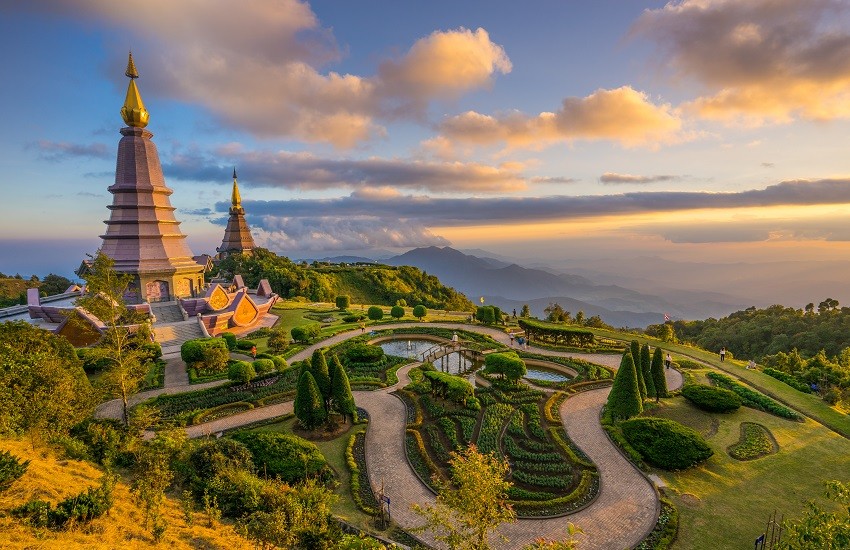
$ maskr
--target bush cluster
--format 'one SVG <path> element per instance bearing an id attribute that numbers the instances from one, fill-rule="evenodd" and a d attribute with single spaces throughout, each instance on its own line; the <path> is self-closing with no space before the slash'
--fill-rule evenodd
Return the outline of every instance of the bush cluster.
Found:
<path id="1" fill-rule="evenodd" d="M 7 490 L 11 485 L 25 473 L 30 463 L 29 459 L 22 462 L 19 458 L 6 451 L 0 452 L 0 492 Z"/>
<path id="2" fill-rule="evenodd" d="M 228 368 L 228 378 L 235 383 L 240 384 L 248 383 L 255 378 L 257 374 L 252 364 L 246 361 L 234 361 Z"/>
<path id="3" fill-rule="evenodd" d="M 310 340 L 319 336 L 322 327 L 318 324 L 314 323 L 306 325 L 293 327 L 290 332 L 293 340 L 298 343 L 308 344 Z"/>
<path id="4" fill-rule="evenodd" d="M 625 438 L 644 458 L 648 462 L 658 467 L 668 470 L 681 470 L 686 469 L 707 459 L 714 453 L 699 433 L 675 421 L 659 418 L 635 418 L 621 423 L 620 427 Z"/>
<path id="5" fill-rule="evenodd" d="M 236 335 L 230 332 L 224 332 L 219 335 L 226 343 L 228 350 L 233 351 L 237 349 L 237 339 Z"/>
<path id="6" fill-rule="evenodd" d="M 742 403 L 741 398 L 733 392 L 727 389 L 699 384 L 686 385 L 681 391 L 681 394 L 699 408 L 706 411 L 722 413 L 729 412 L 739 409 Z"/>
<path id="7" fill-rule="evenodd" d="M 744 406 L 761 410 L 780 417 L 792 420 L 803 420 L 798 413 L 782 405 L 771 398 L 734 381 L 731 377 L 715 372 L 710 372 L 706 375 L 719 386 L 730 390 L 740 396 Z"/>
<path id="8" fill-rule="evenodd" d="M 113 504 L 113 491 L 116 480 L 115 476 L 105 475 L 99 487 L 89 487 L 86 491 L 60 501 L 54 508 L 49 502 L 35 499 L 28 502 L 11 510 L 13 517 L 24 519 L 34 527 L 49 527 L 55 529 L 62 529 L 66 527 L 90 522 L 108 512 Z"/>
<path id="9" fill-rule="evenodd" d="M 258 431 L 254 432 L 238 432 L 230 436 L 235 440 L 243 444 L 250 451 L 255 467 L 270 477 L 277 477 L 288 483 L 293 483 L 309 477 L 327 478 L 330 474 L 326 460 L 315 444 L 295 435 L 268 431 Z"/>

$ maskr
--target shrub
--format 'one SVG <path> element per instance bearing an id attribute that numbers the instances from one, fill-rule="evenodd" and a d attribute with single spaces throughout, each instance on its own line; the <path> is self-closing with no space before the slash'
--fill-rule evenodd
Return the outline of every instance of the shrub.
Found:
<path id="1" fill-rule="evenodd" d="M 620 367 L 616 375 L 606 406 L 607 412 L 614 420 L 630 418 L 642 413 L 642 402 L 639 390 L 635 364 L 631 354 L 627 352 L 623 356 Z"/>
<path id="2" fill-rule="evenodd" d="M 713 456 L 713 451 L 699 433 L 672 420 L 657 418 L 635 418 L 621 423 L 620 427 L 625 438 L 644 458 L 649 463 L 667 470 L 684 470 Z"/>
<path id="3" fill-rule="evenodd" d="M 367 318 L 363 315 L 359 314 L 350 314 L 352 315 L 347 315 L 343 317 L 342 318 L 343 322 L 348 323 L 352 323 L 361 321 Z"/>
<path id="4" fill-rule="evenodd" d="M 196 496 L 202 495 L 209 481 L 224 471 L 234 469 L 242 469 L 250 471 L 254 469 L 251 452 L 241 443 L 228 437 L 206 441 L 190 452 L 187 460 L 188 464 L 189 480 Z"/>
<path id="5" fill-rule="evenodd" d="M 99 487 L 89 487 L 86 491 L 62 500 L 53 507 L 47 502 L 38 500 L 32 500 L 21 506 L 12 509 L 11 512 L 14 517 L 24 518 L 35 527 L 49 527 L 58 529 L 89 522 L 107 513 L 113 505 L 113 491 L 115 480 L 113 476 L 105 475 Z"/>
<path id="6" fill-rule="evenodd" d="M 200 362 L 204 361 L 204 350 L 208 348 L 218 348 L 227 351 L 227 342 L 219 338 L 203 338 L 188 340 L 181 345 L 181 358 L 187 365 L 191 365 Z"/>
<path id="7" fill-rule="evenodd" d="M 227 348 L 232 351 L 237 349 L 237 339 L 236 335 L 230 332 L 224 332 L 219 335 L 222 339 L 224 339 L 227 344 Z"/>
<path id="8" fill-rule="evenodd" d="M 249 351 L 256 346 L 256 342 L 252 340 L 242 339 L 244 340 L 238 340 L 236 344 L 237 349 L 244 351 Z"/>
<path id="9" fill-rule="evenodd" d="M 337 308 L 342 311 L 347 310 L 350 306 L 350 297 L 347 295 L 341 295 L 336 297 L 335 302 Z"/>
<path id="10" fill-rule="evenodd" d="M 355 344 L 346 349 L 345 356 L 349 362 L 358 363 L 374 363 L 380 361 L 384 356 L 384 351 L 380 346 L 367 344 Z"/>
<path id="11" fill-rule="evenodd" d="M 326 460 L 315 444 L 295 435 L 266 431 L 238 432 L 231 437 L 244 445 L 250 452 L 254 463 L 258 470 L 271 477 L 278 477 L 283 481 L 289 483 L 300 481 L 309 476 L 316 477 L 326 477 L 328 473 Z"/>
<path id="12" fill-rule="evenodd" d="M 237 361 L 232 363 L 228 369 L 228 378 L 233 382 L 242 384 L 250 382 L 257 374 L 252 364 L 245 361 Z"/>
<path id="13" fill-rule="evenodd" d="M 288 362 L 282 357 L 276 355 L 271 357 L 271 359 L 277 371 L 281 372 L 289 368 Z"/>
<path id="14" fill-rule="evenodd" d="M 11 485 L 25 473 L 30 463 L 29 459 L 23 462 L 17 457 L 5 450 L 0 453 L 0 492 L 7 490 Z"/>
<path id="15" fill-rule="evenodd" d="M 412 312 L 413 316 L 420 320 L 427 315 L 427 310 L 425 306 L 420 304 L 413 308 Z"/>
<path id="16" fill-rule="evenodd" d="M 401 319 L 405 314 L 405 308 L 399 305 L 396 305 L 391 308 L 390 313 L 391 317 L 395 318 L 396 319 Z"/>
<path id="17" fill-rule="evenodd" d="M 259 359 L 256 359 L 252 364 L 256 374 L 260 375 L 265 374 L 271 372 L 276 369 L 274 361 L 270 359 L 263 358 Z"/>
<path id="18" fill-rule="evenodd" d="M 739 409 L 742 403 L 741 398 L 732 391 L 721 388 L 698 384 L 684 386 L 680 393 L 699 408 L 706 411 L 719 413 L 730 412 Z"/>
<path id="19" fill-rule="evenodd" d="M 370 306 L 367 311 L 367 315 L 370 320 L 377 321 L 382 319 L 384 315 L 383 308 L 376 306 Z"/>
<path id="20" fill-rule="evenodd" d="M 209 346 L 202 349 L 202 360 L 192 365 L 200 372 L 209 374 L 221 372 L 226 368 L 229 360 L 229 352 L 227 348 L 216 346 Z"/>
<path id="21" fill-rule="evenodd" d="M 312 324 L 294 327 L 291 330 L 291 336 L 296 342 L 308 344 L 310 340 L 318 336 L 321 329 L 320 325 L 314 323 Z"/>

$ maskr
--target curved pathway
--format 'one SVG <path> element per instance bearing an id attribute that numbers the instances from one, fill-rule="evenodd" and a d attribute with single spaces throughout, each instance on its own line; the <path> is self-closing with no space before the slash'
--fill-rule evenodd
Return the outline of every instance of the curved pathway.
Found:
<path id="1" fill-rule="evenodd" d="M 496 544 L 508 550 L 520 548 L 540 537 L 556 540 L 567 538 L 568 521 L 585 531 L 579 538 L 583 549 L 618 549 L 634 547 L 653 527 L 659 511 L 659 503 L 655 490 L 647 478 L 628 461 L 610 441 L 599 423 L 599 415 L 611 388 L 602 388 L 573 395 L 560 408 L 561 417 L 568 434 L 599 468 L 601 485 L 599 496 L 590 506 L 575 514 L 554 519 L 524 519 L 501 527 L 500 531 L 509 541 Z M 366 457 L 368 474 L 373 488 L 382 486 L 391 501 L 391 516 L 403 529 L 422 524 L 422 519 L 411 511 L 412 504 L 428 505 L 434 502 L 434 495 L 418 478 L 407 464 L 405 449 L 406 410 L 402 401 L 390 393 L 409 382 L 409 370 L 418 364 L 413 363 L 398 370 L 399 383 L 389 388 L 371 391 L 354 391 L 355 402 L 370 413 L 370 427 L 366 433 Z M 187 428 L 188 437 L 210 436 L 225 430 L 293 412 L 292 401 L 259 408 Z M 404 328 L 414 326 L 468 330 L 488 335 L 507 345 L 510 341 L 506 333 L 495 328 L 444 323 L 399 323 L 376 326 L 378 330 Z M 544 355 L 580 358 L 616 369 L 619 365 L 620 355 L 558 352 L 532 347 L 528 350 Z M 359 330 L 339 334 L 308 347 L 291 357 L 290 362 L 306 359 L 317 348 L 328 347 L 361 334 Z M 177 393 L 217 385 L 225 382 L 189 386 L 182 383 L 134 396 L 133 403 L 164 393 Z M 111 401 L 102 405 L 98 412 L 102 416 L 120 415 L 120 402 Z M 681 373 L 671 369 L 665 371 L 669 389 L 677 389 L 683 382 Z M 420 536 L 425 543 L 434 544 L 433 539 L 426 533 Z"/>

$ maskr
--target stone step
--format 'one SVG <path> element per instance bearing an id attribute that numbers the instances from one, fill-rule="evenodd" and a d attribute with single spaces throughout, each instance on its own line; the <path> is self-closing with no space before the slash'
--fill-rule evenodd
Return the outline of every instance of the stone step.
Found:
<path id="1" fill-rule="evenodd" d="M 164 351 L 168 348 L 178 347 L 187 340 L 205 337 L 195 318 L 189 320 L 166 324 L 158 324 L 154 326 L 154 330 L 155 340 L 162 346 Z"/>
<path id="2" fill-rule="evenodd" d="M 156 319 L 156 325 L 167 323 L 179 322 L 184 320 L 181 308 L 177 302 L 165 302 L 167 303 L 151 304 L 151 310 Z"/>

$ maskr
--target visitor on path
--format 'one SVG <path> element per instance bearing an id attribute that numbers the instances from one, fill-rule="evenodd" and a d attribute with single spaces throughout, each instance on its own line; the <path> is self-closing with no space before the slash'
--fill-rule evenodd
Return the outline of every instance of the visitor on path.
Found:
<path id="1" fill-rule="evenodd" d="M 665 363 L 666 369 L 670 369 L 672 361 L 671 356 L 669 353 L 667 353 L 665 359 Z"/>
<path id="2" fill-rule="evenodd" d="M 754 360 L 750 359 L 747 365 L 747 370 L 755 370 L 756 368 L 756 362 L 755 364 Z"/>
<path id="3" fill-rule="evenodd" d="M 524 342 L 524 338 L 522 336 L 518 336 L 520 337 L 517 337 L 517 342 L 520 349 L 524 348 L 523 347 Z"/>
<path id="4" fill-rule="evenodd" d="M 512 315 L 515 320 L 517 316 L 517 314 L 516 310 L 514 307 L 513 311 L 513 315 Z"/>
<path id="5" fill-rule="evenodd" d="M 724 347 L 723 346 L 720 350 L 719 354 L 720 358 L 720 361 L 723 362 L 725 361 L 726 353 L 726 348 Z"/>
<path id="6" fill-rule="evenodd" d="M 257 351 L 257 350 L 256 346 L 252 346 L 251 351 L 252 358 L 256 359 Z"/>
<path id="7" fill-rule="evenodd" d="M 454 332 L 452 337 L 452 341 L 453 345 L 455 348 L 459 347 L 459 341 L 458 336 L 456 332 Z"/>
<path id="8" fill-rule="evenodd" d="M 512 347 L 514 342 L 514 335 L 513 333 L 509 333 L 510 346 Z"/>
<path id="9" fill-rule="evenodd" d="M 365 325 L 364 323 L 360 323 L 361 334 L 365 332 Z"/>

